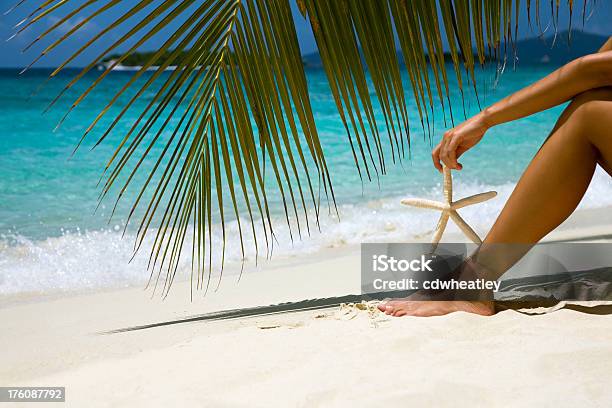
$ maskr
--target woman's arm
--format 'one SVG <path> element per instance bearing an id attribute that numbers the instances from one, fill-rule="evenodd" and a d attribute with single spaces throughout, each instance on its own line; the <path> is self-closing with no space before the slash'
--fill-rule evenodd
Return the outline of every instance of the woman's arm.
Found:
<path id="1" fill-rule="evenodd" d="M 563 103 L 583 92 L 596 88 L 612 85 L 612 51 L 606 51 L 602 53 L 592 54 L 575 60 L 565 65 L 543 79 L 505 98 L 483 111 L 483 119 L 489 127 L 514 120 L 545 110 Z"/>
<path id="2" fill-rule="evenodd" d="M 612 85 L 612 36 L 602 48 L 599 53 L 589 55 L 575 60 L 560 68 L 541 80 L 497 102 L 470 119 L 445 133 L 441 142 L 433 151 L 432 156 L 435 167 L 442 171 L 441 160 L 448 168 L 459 170 L 463 167 L 456 159 L 480 141 L 488 129 L 495 125 L 515 120 L 545 110 L 563 103 L 571 99 L 575 96 L 591 89 Z"/>
<path id="3" fill-rule="evenodd" d="M 611 36 L 598 51 L 600 53 L 612 50 L 612 38 Z"/>

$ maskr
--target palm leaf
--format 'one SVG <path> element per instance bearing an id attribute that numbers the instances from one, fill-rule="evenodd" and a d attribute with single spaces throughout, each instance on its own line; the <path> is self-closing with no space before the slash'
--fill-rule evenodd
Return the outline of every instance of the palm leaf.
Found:
<path id="1" fill-rule="evenodd" d="M 155 36 L 167 35 L 146 62 L 104 107 L 82 136 L 89 134 L 120 103 L 118 110 L 95 144 L 103 143 L 147 91 L 154 94 L 119 142 L 106 165 L 102 180 L 101 200 L 118 188 L 116 204 L 130 188 L 137 192 L 127 219 L 137 218 L 136 253 L 148 235 L 154 236 L 149 262 L 151 273 L 150 284 L 166 296 L 175 278 L 180 259 L 189 249 L 192 262 L 192 289 L 209 289 L 213 266 L 213 250 L 221 251 L 221 277 L 225 251 L 227 219 L 237 220 L 243 258 L 247 233 L 251 235 L 257 254 L 263 249 L 268 257 L 276 241 L 269 200 L 270 194 L 280 198 L 287 227 L 300 237 L 320 221 L 322 199 L 336 208 L 331 176 L 317 129 L 289 0 L 139 0 L 128 3 L 120 17 L 93 34 L 51 74 L 51 78 L 88 49 L 95 49 L 106 34 L 121 33 L 69 82 L 51 106 L 77 84 L 108 55 L 120 56 L 71 103 L 71 111 L 106 80 L 111 70 Z M 451 53 L 452 69 L 462 95 L 467 81 L 476 92 L 475 65 L 503 55 L 502 45 L 515 41 L 521 0 L 296 0 L 299 11 L 310 22 L 338 112 L 347 134 L 357 171 L 368 180 L 385 173 L 390 153 L 392 163 L 403 160 L 410 149 L 409 118 L 401 67 L 405 67 L 423 130 L 430 130 L 430 118 L 438 103 L 454 122 L 445 52 Z M 60 18 L 42 31 L 26 48 L 48 39 L 70 20 L 77 17 L 79 22 L 46 45 L 33 64 L 51 52 L 105 12 L 127 4 L 119 0 L 45 0 L 17 26 L 18 33 L 39 25 L 49 14 Z M 529 14 L 540 28 L 539 0 L 525 3 Z M 219 224 L 222 237 L 219 249 L 213 239 L 213 224 Z M 377 122 L 374 103 L 378 102 L 385 124 Z M 554 23 L 561 4 L 559 0 L 550 7 Z M 144 182 L 135 183 L 140 172 L 145 172 Z M 133 92 L 126 102 L 118 102 L 129 91 Z M 177 67 L 170 74 L 162 74 L 171 65 Z M 143 165 L 146 161 L 153 165 L 146 171 Z M 156 64 L 157 71 L 145 75 Z M 572 0 L 566 4 L 573 11 Z"/>

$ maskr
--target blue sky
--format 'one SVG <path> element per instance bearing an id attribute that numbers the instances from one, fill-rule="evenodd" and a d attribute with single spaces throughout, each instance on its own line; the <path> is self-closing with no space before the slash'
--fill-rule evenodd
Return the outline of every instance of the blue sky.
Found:
<path id="1" fill-rule="evenodd" d="M 38 24 L 36 28 L 28 30 L 9 41 L 0 41 L 0 67 L 22 67 L 28 65 L 38 54 L 43 47 L 37 46 L 24 54 L 20 51 L 42 31 L 49 27 L 57 20 L 57 16 L 50 16 Z M 59 65 L 93 33 L 104 27 L 113 21 L 134 3 L 126 1 L 124 6 L 118 6 L 102 15 L 95 21 L 87 24 L 74 38 L 68 41 L 49 55 L 44 57 L 36 66 L 46 67 Z M 605 4 L 608 0 L 595 2 L 595 8 L 590 18 L 584 26 L 584 31 L 606 35 L 612 35 L 612 8 Z M 14 32 L 13 26 L 38 5 L 43 0 L 26 0 L 25 4 L 12 13 L 0 16 L 0 39 L 8 39 Z M 307 22 L 298 12 L 294 0 L 291 5 L 294 9 L 294 17 L 302 51 L 305 54 L 315 51 L 316 47 L 310 27 Z M 104 37 L 98 42 L 98 46 L 84 53 L 73 62 L 70 66 L 82 66 L 87 63 L 119 36 L 119 32 Z M 525 38 L 534 36 L 526 23 L 526 12 L 523 6 L 521 16 L 519 38 Z M 582 1 L 578 0 L 575 3 L 575 12 L 574 29 L 583 30 L 581 19 Z M 151 40 L 144 49 L 149 49 L 153 48 L 169 35 L 172 25 L 162 33 Z M 63 34 L 80 21 L 76 16 L 57 31 L 52 40 Z M 560 29 L 565 29 L 568 24 L 568 18 L 567 7 L 564 7 L 560 17 Z M 548 21 L 550 16 L 549 5 L 548 1 L 542 1 L 544 21 Z M 2 4 L 5 8 L 18 0 L 2 0 Z M 81 4 L 85 0 L 70 0 L 76 5 Z"/>

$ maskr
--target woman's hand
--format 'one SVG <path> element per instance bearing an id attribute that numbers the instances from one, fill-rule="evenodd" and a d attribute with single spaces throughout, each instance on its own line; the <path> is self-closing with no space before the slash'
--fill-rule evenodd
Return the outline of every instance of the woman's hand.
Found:
<path id="1" fill-rule="evenodd" d="M 432 156 L 434 166 L 442 173 L 442 167 L 441 160 L 449 169 L 461 170 L 463 166 L 457 161 L 460 156 L 479 142 L 482 138 L 489 127 L 484 120 L 484 114 L 480 113 L 457 126 L 445 132 L 441 142 L 433 149 Z"/>
<path id="2" fill-rule="evenodd" d="M 588 55 L 570 62 L 542 79 L 504 98 L 477 115 L 456 127 L 446 132 L 440 144 L 433 150 L 432 157 L 435 167 L 442 172 L 441 160 L 449 169 L 462 170 L 462 165 L 456 161 L 460 156 L 479 142 L 489 127 L 500 124 L 510 122 L 559 105 L 572 99 L 577 95 L 590 90 L 605 87 L 612 86 L 612 37 L 597 53 Z"/>

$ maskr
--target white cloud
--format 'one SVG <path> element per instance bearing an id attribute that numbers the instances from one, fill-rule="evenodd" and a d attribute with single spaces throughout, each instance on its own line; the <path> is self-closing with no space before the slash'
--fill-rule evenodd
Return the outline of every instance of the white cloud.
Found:
<path id="1" fill-rule="evenodd" d="M 83 16 L 73 19 L 69 19 L 64 22 L 54 30 L 58 34 L 62 35 L 66 34 L 72 30 L 76 27 L 79 26 L 77 30 L 74 35 L 84 34 L 99 30 L 98 26 L 94 21 L 89 21 L 83 24 L 82 24 L 85 19 Z M 55 16 L 50 16 L 47 21 L 49 28 L 59 22 L 62 18 Z"/>

